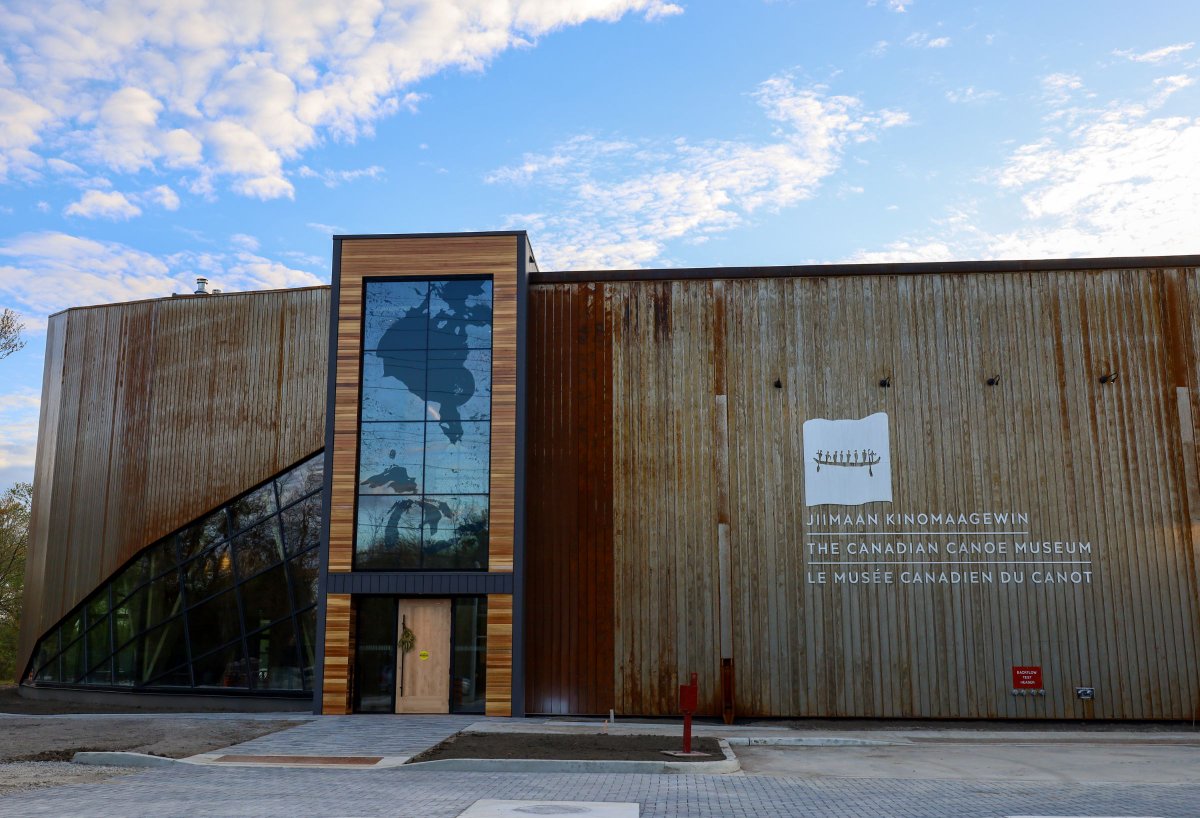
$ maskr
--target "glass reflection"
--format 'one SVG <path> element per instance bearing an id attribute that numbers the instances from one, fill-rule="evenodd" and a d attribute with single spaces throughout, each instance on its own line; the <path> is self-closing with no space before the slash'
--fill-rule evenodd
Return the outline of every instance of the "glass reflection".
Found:
<path id="1" fill-rule="evenodd" d="M 270 627 L 246 636 L 253 686 L 261 690 L 302 690 L 302 674 L 299 662 L 298 642 L 294 623 L 290 617 Z"/>
<path id="2" fill-rule="evenodd" d="M 443 423 L 471 420 L 485 420 L 490 417 L 491 401 L 491 350 L 430 350 L 427 366 L 427 398 L 433 404 L 428 418 Z"/>
<path id="3" fill-rule="evenodd" d="M 430 434 L 426 445 L 425 468 L 426 491 L 431 494 L 485 494 L 489 491 L 490 423 L 484 422 L 462 423 L 462 435 L 457 441 L 452 442 L 438 434 Z"/>
<path id="4" fill-rule="evenodd" d="M 282 561 L 284 557 L 282 537 L 280 530 L 278 517 L 272 517 L 255 526 L 243 534 L 235 538 L 233 542 L 237 565 L 238 576 L 244 580 Z"/>
<path id="5" fill-rule="evenodd" d="M 279 494 L 279 501 L 282 507 L 286 507 L 302 497 L 318 492 L 323 488 L 323 477 L 324 455 L 318 454 L 283 475 L 276 480 Z"/>
<path id="6" fill-rule="evenodd" d="M 228 592 L 211 599 L 188 611 L 187 616 L 190 641 L 194 654 L 205 653 L 240 636 L 240 619 L 238 615 L 237 600 L 234 593 Z"/>
<path id="7" fill-rule="evenodd" d="M 389 282 L 373 282 L 369 284 L 364 322 L 363 339 L 364 349 L 370 350 L 389 349 L 422 349 L 426 347 L 427 319 L 429 308 L 430 289 L 428 281 L 393 281 Z"/>
<path id="8" fill-rule="evenodd" d="M 284 566 L 280 565 L 242 584 L 239 590 L 245 623 L 247 630 L 255 629 L 265 626 L 290 614 L 291 608 Z"/>
<path id="9" fill-rule="evenodd" d="M 322 524 L 322 455 L 318 454 L 286 473 L 147 548 L 38 641 L 30 668 L 37 682 L 93 685 L 100 687 L 227 687 L 242 690 L 311 690 L 320 532 Z M 281 514 L 276 513 L 275 487 L 291 506 Z M 251 647 L 249 658 L 242 653 L 243 640 Z M 232 541 L 230 533 L 244 528 Z"/>
<path id="10" fill-rule="evenodd" d="M 206 552 L 185 566 L 185 586 L 189 604 L 194 604 L 216 593 L 226 590 L 232 586 L 234 581 L 230 543 L 222 543 Z"/>
<path id="11" fill-rule="evenodd" d="M 359 494 L 415 494 L 421 491 L 425 428 L 426 423 L 379 423 L 363 425 L 360 435 L 359 473 Z"/>
<path id="12" fill-rule="evenodd" d="M 293 554 L 319 546 L 322 523 L 322 504 L 320 496 L 313 496 L 284 511 L 281 516 L 287 552 Z"/>
<path id="13" fill-rule="evenodd" d="M 361 421 L 425 420 L 427 416 L 426 399 L 426 358 L 425 351 L 409 351 L 367 352 L 362 361 L 362 392 Z"/>
<path id="14" fill-rule="evenodd" d="M 248 665 L 242 651 L 242 646 L 240 641 L 227 645 L 207 655 L 193 660 L 192 668 L 195 687 L 228 688 L 248 688 L 250 675 Z"/>
<path id="15" fill-rule="evenodd" d="M 249 527 L 263 518 L 276 512 L 274 488 L 269 482 L 268 484 L 230 504 L 228 508 L 230 523 L 232 531 L 240 531 Z"/>

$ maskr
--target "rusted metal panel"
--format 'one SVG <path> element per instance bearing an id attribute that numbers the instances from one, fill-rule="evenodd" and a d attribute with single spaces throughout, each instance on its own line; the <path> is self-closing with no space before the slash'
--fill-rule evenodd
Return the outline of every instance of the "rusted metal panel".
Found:
<path id="1" fill-rule="evenodd" d="M 27 601 L 20 654 L 23 667 L 37 638 L 140 549 L 244 490 L 319 450 L 323 444 L 329 288 L 318 288 L 166 299 L 70 310 L 52 317 L 48 337 L 47 369 L 36 468 L 35 508 L 28 565 Z"/>
<path id="2" fill-rule="evenodd" d="M 731 652 L 737 668 L 737 715 L 1028 718 L 1189 718 L 1200 705 L 1200 603 L 1195 518 L 1200 370 L 1196 355 L 1200 289 L 1195 267 L 1077 269 L 1065 263 L 1043 270 L 1029 268 L 870 275 L 665 279 L 539 284 L 531 290 L 548 305 L 602 285 L 611 329 L 615 700 L 621 713 L 674 713 L 674 685 L 692 669 L 701 673 L 702 707 L 716 713 L 721 654 Z M 1008 558 L 945 554 L 932 556 L 891 559 L 893 574 L 913 569 L 912 562 L 972 562 L 945 570 L 991 572 L 992 580 L 951 582 L 809 583 L 815 530 L 808 512 L 965 513 L 990 510 L 1028 515 L 1008 539 Z M 805 507 L 803 423 L 811 418 L 862 418 L 877 411 L 888 413 L 894 501 L 857 506 Z M 1088 542 L 1088 555 L 1012 555 L 1016 540 Z M 1013 665 L 1042 666 L 1046 696 L 1012 697 L 1010 671 Z M 1030 576 L 1073 557 L 1091 582 L 1034 583 Z M 534 377 L 568 384 L 571 362 L 549 350 L 532 367 Z M 580 445 L 555 440 L 564 422 L 545 425 L 541 447 Z M 878 541 L 895 541 L 904 527 L 883 523 Z M 1077 699 L 1075 686 L 1097 687 L 1095 701 Z M 1025 582 L 1001 582 L 1001 570 L 1025 572 Z M 558 320 L 550 308 L 533 316 L 535 322 Z M 727 552 L 729 580 L 719 569 Z M 721 614 L 723 584 L 731 593 Z"/>
<path id="3" fill-rule="evenodd" d="M 612 359 L 603 286 L 544 288 L 530 294 L 527 465 L 526 592 L 526 710 L 535 713 L 606 713 L 613 705 L 613 612 L 611 407 Z"/>

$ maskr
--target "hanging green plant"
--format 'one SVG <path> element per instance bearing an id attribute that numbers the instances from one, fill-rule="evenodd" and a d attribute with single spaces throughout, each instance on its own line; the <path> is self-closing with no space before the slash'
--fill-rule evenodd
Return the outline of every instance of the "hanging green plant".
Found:
<path id="1" fill-rule="evenodd" d="M 415 648 L 416 638 L 412 630 L 405 626 L 399 640 L 399 646 L 402 652 L 406 654 Z"/>

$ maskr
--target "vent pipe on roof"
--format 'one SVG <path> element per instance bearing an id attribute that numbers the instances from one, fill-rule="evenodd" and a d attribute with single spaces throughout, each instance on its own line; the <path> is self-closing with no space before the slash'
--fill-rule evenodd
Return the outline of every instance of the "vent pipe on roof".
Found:
<path id="1" fill-rule="evenodd" d="M 208 279 L 204 277 L 198 277 L 196 280 L 196 286 L 195 295 L 206 295 L 210 294 L 208 287 Z"/>

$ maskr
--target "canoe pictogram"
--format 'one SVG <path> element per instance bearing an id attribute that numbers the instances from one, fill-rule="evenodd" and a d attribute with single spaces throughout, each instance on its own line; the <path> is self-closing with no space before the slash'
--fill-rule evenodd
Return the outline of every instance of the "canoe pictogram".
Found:
<path id="1" fill-rule="evenodd" d="M 874 450 L 864 449 L 860 450 L 817 451 L 814 460 L 817 465 L 816 471 L 820 472 L 822 466 L 860 468 L 864 467 L 868 469 L 869 476 L 873 476 L 873 466 L 881 463 L 881 458 Z"/>

